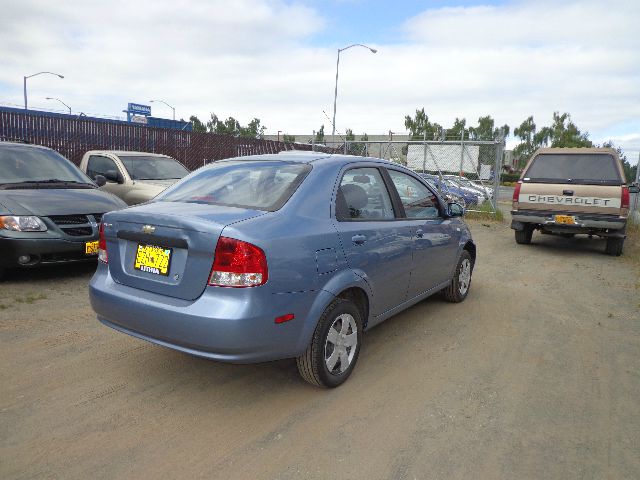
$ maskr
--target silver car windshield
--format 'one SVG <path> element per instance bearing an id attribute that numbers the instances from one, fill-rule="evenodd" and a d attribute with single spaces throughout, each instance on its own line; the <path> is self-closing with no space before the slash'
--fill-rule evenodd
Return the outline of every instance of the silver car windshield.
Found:
<path id="1" fill-rule="evenodd" d="M 201 169 L 156 197 L 155 201 L 187 202 L 231 206 L 271 211 L 277 210 L 285 204 L 311 169 L 311 165 L 278 161 L 220 161 Z"/>
<path id="2" fill-rule="evenodd" d="M 132 180 L 160 180 L 179 179 L 184 177 L 189 173 L 187 169 L 178 162 L 171 158 L 151 155 L 147 156 L 138 155 L 132 156 L 120 155 L 119 157 L 127 170 Z"/>

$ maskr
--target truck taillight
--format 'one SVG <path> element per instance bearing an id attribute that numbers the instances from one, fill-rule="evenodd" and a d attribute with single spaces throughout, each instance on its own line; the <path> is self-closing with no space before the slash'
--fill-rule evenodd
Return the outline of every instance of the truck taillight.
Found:
<path id="1" fill-rule="evenodd" d="M 522 182 L 520 179 L 516 185 L 514 190 L 513 197 L 513 208 L 516 209 L 518 208 L 519 200 L 520 189 L 521 189 Z"/>
<path id="2" fill-rule="evenodd" d="M 98 260 L 104 263 L 108 263 L 108 256 L 106 246 L 106 242 L 104 234 L 104 224 L 100 222 L 99 229 L 98 255 Z"/>
<path id="3" fill-rule="evenodd" d="M 630 197 L 629 188 L 626 186 L 622 186 L 621 201 L 621 208 L 626 209 L 624 208 L 628 209 L 630 206 Z"/>
<path id="4" fill-rule="evenodd" d="M 208 284 L 212 286 L 233 287 L 239 288 L 263 285 L 268 280 L 268 270 L 266 256 L 263 250 L 252 244 L 235 239 L 221 236 L 217 243 L 213 265 Z"/>

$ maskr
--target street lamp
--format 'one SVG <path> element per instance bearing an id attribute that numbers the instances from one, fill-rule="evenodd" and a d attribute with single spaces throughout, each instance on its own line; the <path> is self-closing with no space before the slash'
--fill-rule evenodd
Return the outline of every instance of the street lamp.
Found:
<path id="1" fill-rule="evenodd" d="M 48 74 L 57 76 L 63 80 L 64 76 L 53 72 L 43 71 L 45 72 L 38 72 L 38 73 L 23 77 L 23 81 L 24 103 L 24 109 L 27 110 L 27 79 L 38 75 L 44 74 Z"/>
<path id="2" fill-rule="evenodd" d="M 54 100 L 59 102 L 65 106 L 69 110 L 69 114 L 70 116 L 72 112 L 71 107 L 70 107 L 65 103 L 61 100 L 57 98 L 50 97 L 46 97 L 47 100 Z"/>
<path id="3" fill-rule="evenodd" d="M 173 120 L 175 120 L 175 108 L 166 102 L 158 99 L 159 100 L 151 100 L 148 102 L 152 103 L 157 102 L 165 104 L 167 106 L 172 109 L 173 113 Z"/>
<path id="4" fill-rule="evenodd" d="M 377 50 L 370 47 L 366 45 L 360 44 L 352 44 L 337 51 L 336 76 L 335 88 L 334 99 L 333 124 L 332 133 L 332 142 L 335 138 L 335 133 L 336 127 L 335 123 L 336 113 L 337 94 L 338 80 L 338 74 L 339 64 L 340 52 L 356 46 L 367 48 L 369 50 L 373 53 L 377 53 Z"/>

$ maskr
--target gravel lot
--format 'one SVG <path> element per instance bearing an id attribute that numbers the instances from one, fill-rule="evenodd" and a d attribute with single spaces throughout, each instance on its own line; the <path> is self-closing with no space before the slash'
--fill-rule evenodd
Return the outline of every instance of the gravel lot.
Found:
<path id="1" fill-rule="evenodd" d="M 319 390 L 302 382 L 292 361 L 243 366 L 221 364 L 198 359 L 116 333 L 97 322 L 89 306 L 86 286 L 94 267 L 85 265 L 21 273 L 0 285 L 0 459 L 1 479 L 58 478 L 406 479 L 567 479 L 640 478 L 640 268 L 633 252 L 617 259 L 604 255 L 601 240 L 567 239 L 534 234 L 534 246 L 517 246 L 507 224 L 471 223 L 480 254 L 470 295 L 464 303 L 451 306 L 437 297 L 426 300 L 367 333 L 358 366 L 346 385 L 334 390 Z"/>

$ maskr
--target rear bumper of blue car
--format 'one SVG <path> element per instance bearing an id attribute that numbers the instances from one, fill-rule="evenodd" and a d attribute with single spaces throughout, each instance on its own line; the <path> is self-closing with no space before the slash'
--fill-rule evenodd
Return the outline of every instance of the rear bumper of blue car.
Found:
<path id="1" fill-rule="evenodd" d="M 194 355 L 224 362 L 247 363 L 267 361 L 298 356 L 304 351 L 314 327 L 315 321 L 311 313 L 320 296 L 328 296 L 320 302 L 330 302 L 330 293 L 313 291 L 273 294 L 259 287 L 243 289 L 208 287 L 198 299 L 189 301 L 169 297 L 119 284 L 112 279 L 105 265 L 100 264 L 89 288 L 91 305 L 102 323 L 114 329 L 144 340 Z M 276 318 L 293 312 L 296 318 L 285 323 L 275 323 Z"/>

